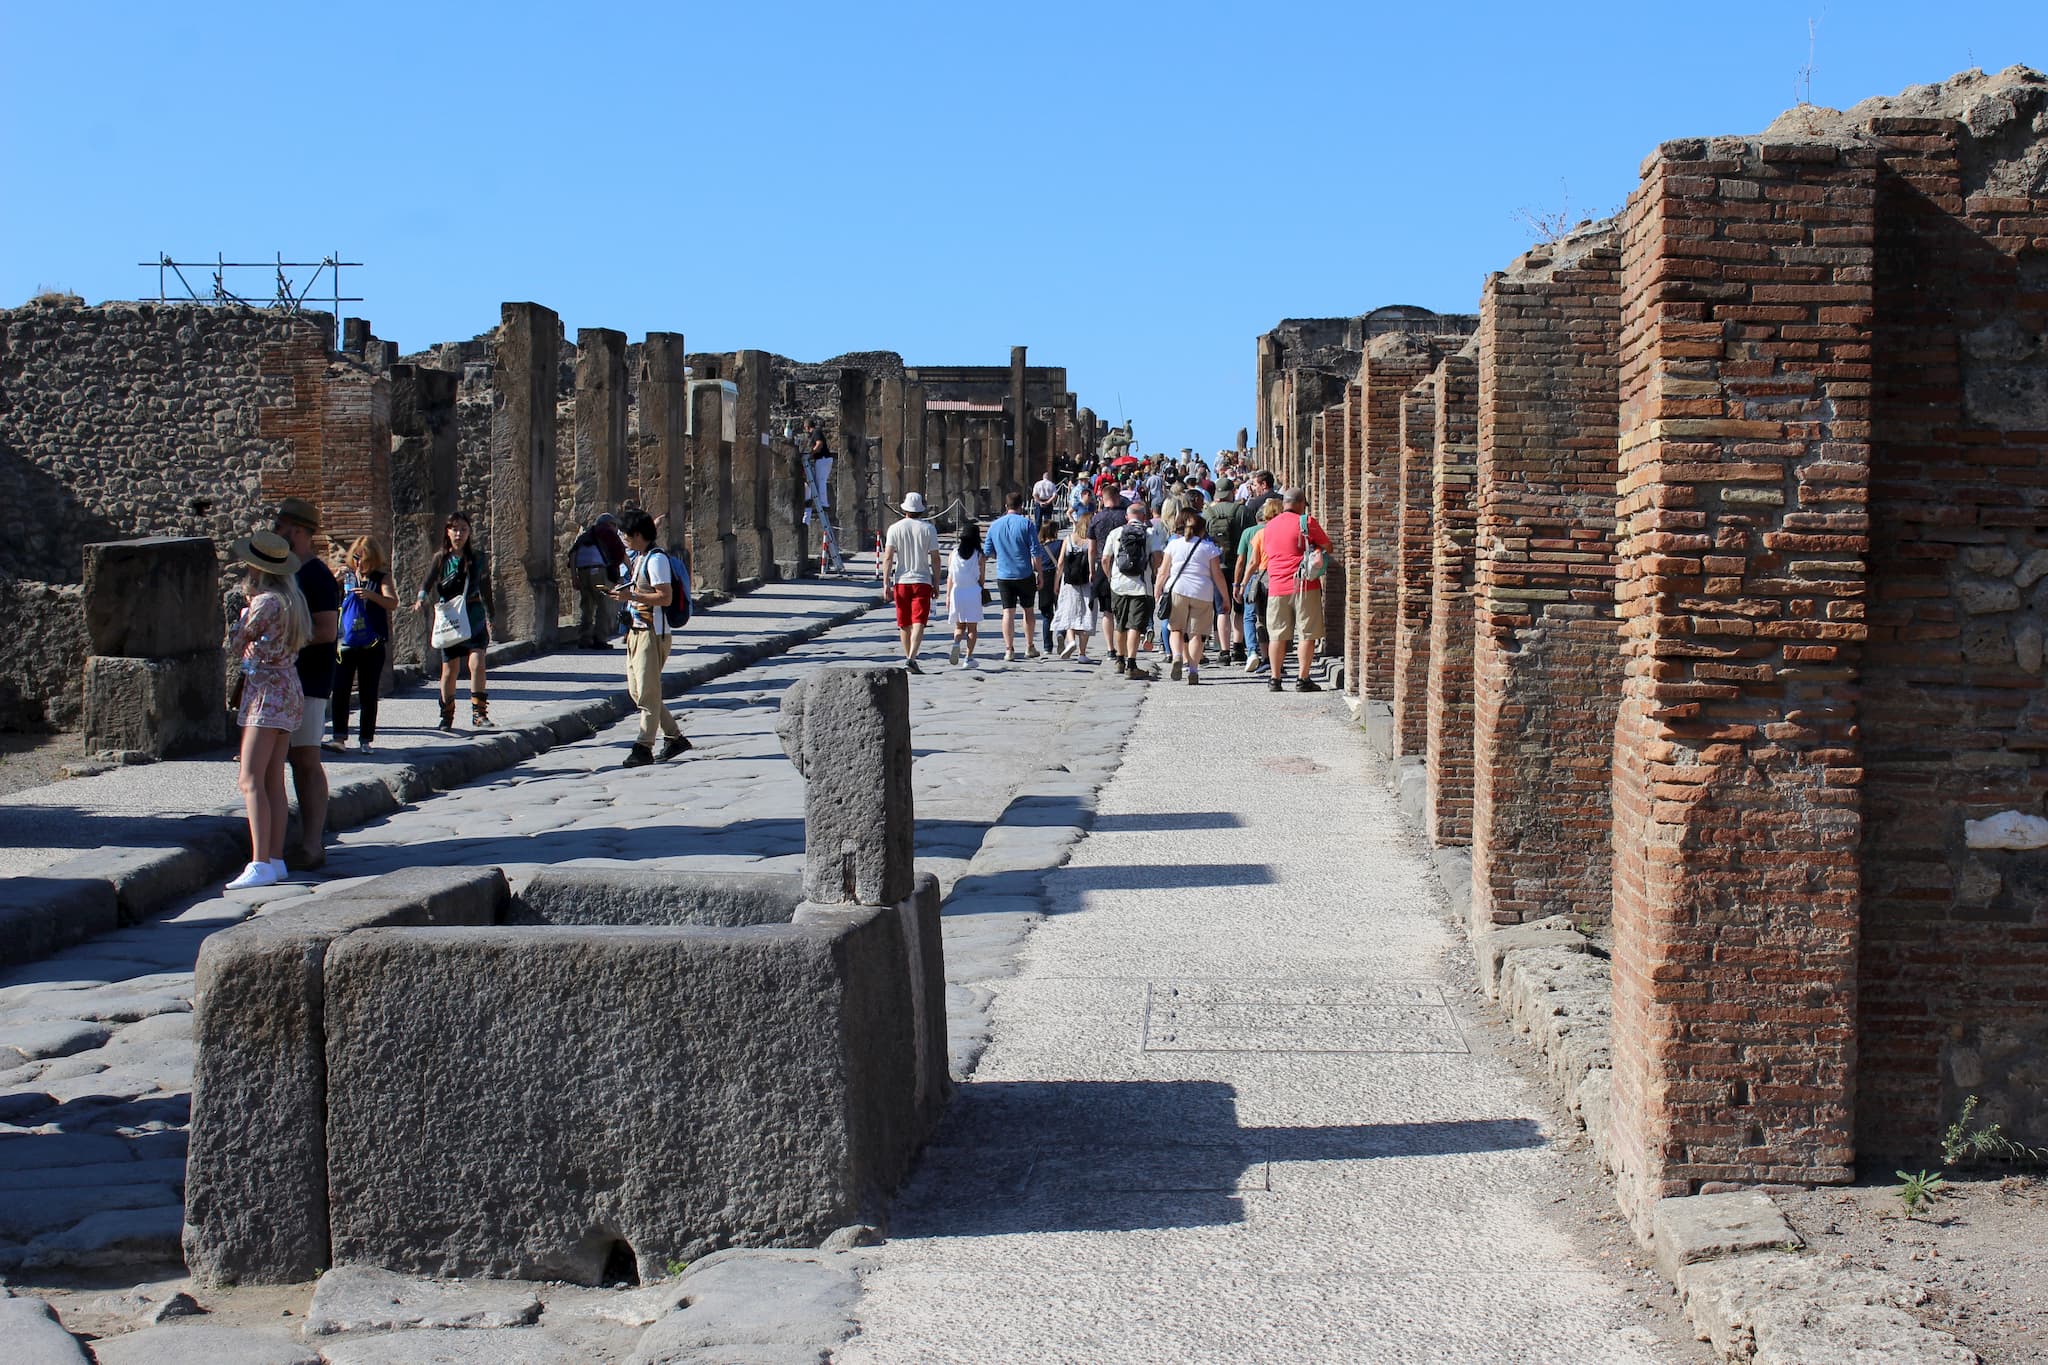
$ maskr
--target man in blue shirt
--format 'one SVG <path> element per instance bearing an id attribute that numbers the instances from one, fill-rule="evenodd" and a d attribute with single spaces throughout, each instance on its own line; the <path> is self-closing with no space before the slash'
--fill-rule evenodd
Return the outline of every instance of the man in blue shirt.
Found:
<path id="1" fill-rule="evenodd" d="M 1041 656 L 1037 638 L 1035 604 L 1037 581 L 1037 531 L 1034 522 L 1024 511 L 1024 494 L 1012 490 L 1005 499 L 1006 513 L 993 522 L 987 536 L 987 545 L 995 558 L 996 577 L 1002 612 L 1002 628 L 1005 662 L 1015 661 L 1014 634 L 1016 613 L 1022 611 L 1025 643 L 1032 658 Z"/>

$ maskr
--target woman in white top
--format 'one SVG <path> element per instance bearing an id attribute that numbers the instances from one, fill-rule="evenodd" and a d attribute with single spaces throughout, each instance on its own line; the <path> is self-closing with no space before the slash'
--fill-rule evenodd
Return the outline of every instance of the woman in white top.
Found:
<path id="1" fill-rule="evenodd" d="M 953 638 L 948 660 L 963 669 L 973 666 L 983 608 L 985 566 L 979 522 L 970 521 L 961 533 L 948 565 L 948 604 L 953 623 Z"/>
<path id="2" fill-rule="evenodd" d="M 1171 679 L 1181 680 L 1184 665 L 1188 684 L 1199 684 L 1199 670 L 1208 638 L 1215 633 L 1215 602 L 1228 600 L 1228 586 L 1222 574 L 1219 548 L 1208 538 L 1205 520 L 1200 513 L 1191 510 L 1182 512 L 1176 527 L 1181 534 L 1167 546 L 1154 589 L 1156 595 L 1171 594 Z"/>
<path id="3" fill-rule="evenodd" d="M 1087 645 L 1099 622 L 1092 589 L 1092 569 L 1097 557 L 1095 544 L 1090 536 L 1087 517 L 1075 517 L 1055 556 L 1055 575 L 1058 585 L 1058 596 L 1052 624 L 1056 633 L 1064 632 L 1066 637 L 1059 647 L 1058 658 L 1073 656 L 1084 662 L 1089 661 Z"/>

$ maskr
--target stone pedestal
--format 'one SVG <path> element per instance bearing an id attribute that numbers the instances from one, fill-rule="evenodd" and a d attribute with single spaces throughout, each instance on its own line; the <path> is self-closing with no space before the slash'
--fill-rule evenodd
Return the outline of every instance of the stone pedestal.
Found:
<path id="1" fill-rule="evenodd" d="M 213 543 L 205 538 L 152 537 L 87 545 L 84 557 L 84 610 L 91 656 L 85 663 L 82 703 L 86 750 L 131 750 L 159 758 L 217 747 L 227 738 L 220 576 Z"/>
<path id="2" fill-rule="evenodd" d="M 907 676 L 901 669 L 830 667 L 809 674 L 785 693 L 776 729 L 785 751 L 806 778 L 806 897 L 819 904 L 891 905 L 909 896 L 914 875 L 914 823 Z"/>
<path id="3" fill-rule="evenodd" d="M 83 709 L 86 751 L 127 750 L 162 758 L 218 747 L 227 739 L 225 656 L 219 647 L 178 656 L 152 658 L 90 657 L 84 673 Z"/>

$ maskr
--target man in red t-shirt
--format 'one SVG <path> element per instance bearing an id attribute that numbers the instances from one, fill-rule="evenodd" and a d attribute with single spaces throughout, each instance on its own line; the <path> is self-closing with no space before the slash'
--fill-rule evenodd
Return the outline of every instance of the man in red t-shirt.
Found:
<path id="1" fill-rule="evenodd" d="M 1315 692 L 1323 689 L 1308 676 L 1316 644 L 1324 635 L 1321 578 L 1304 579 L 1300 576 L 1311 547 L 1327 551 L 1332 543 L 1318 522 L 1307 514 L 1307 497 L 1300 488 L 1289 488 L 1282 495 L 1283 511 L 1268 523 L 1262 538 L 1268 578 L 1269 691 L 1280 692 L 1289 640 L 1295 640 L 1297 652 L 1297 692 Z"/>

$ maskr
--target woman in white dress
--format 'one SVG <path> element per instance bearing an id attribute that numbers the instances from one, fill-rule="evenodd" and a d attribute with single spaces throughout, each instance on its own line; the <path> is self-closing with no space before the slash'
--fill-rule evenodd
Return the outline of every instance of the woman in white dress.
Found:
<path id="1" fill-rule="evenodd" d="M 948 603 L 953 625 L 953 638 L 948 660 L 962 669 L 973 667 L 983 607 L 985 567 L 979 523 L 970 521 L 961 533 L 948 565 Z"/>
<path id="2" fill-rule="evenodd" d="M 1055 569 L 1059 590 L 1053 621 L 1054 632 L 1064 632 L 1066 637 L 1059 647 L 1058 658 L 1077 657 L 1080 661 L 1089 662 L 1088 642 L 1100 623 L 1092 589 L 1092 570 L 1096 557 L 1096 547 L 1088 532 L 1088 520 L 1076 517 L 1058 549 Z"/>

